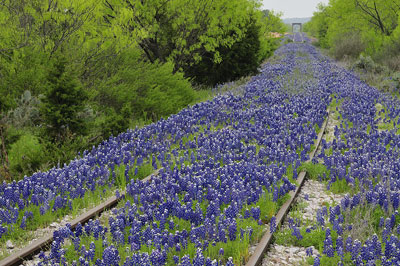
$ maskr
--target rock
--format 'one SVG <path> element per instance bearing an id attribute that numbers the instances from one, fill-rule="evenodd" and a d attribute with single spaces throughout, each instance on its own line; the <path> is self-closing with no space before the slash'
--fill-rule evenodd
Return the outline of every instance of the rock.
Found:
<path id="1" fill-rule="evenodd" d="M 249 249 L 249 253 L 252 254 L 253 254 L 256 249 L 256 246 L 251 246 Z"/>
<path id="2" fill-rule="evenodd" d="M 289 252 L 293 254 L 297 254 L 300 250 L 298 248 L 292 247 L 290 249 L 289 247 Z"/>
<path id="3" fill-rule="evenodd" d="M 50 227 L 53 228 L 57 228 L 58 227 L 58 223 L 54 222 L 50 224 Z"/>
<path id="4" fill-rule="evenodd" d="M 284 247 L 279 245 L 275 245 L 275 248 L 277 252 L 282 253 L 284 249 Z"/>
<path id="5" fill-rule="evenodd" d="M 7 240 L 6 244 L 6 248 L 9 249 L 14 249 L 14 246 L 11 240 Z"/>
<path id="6" fill-rule="evenodd" d="M 300 251 L 297 255 L 301 257 L 306 257 L 306 252 L 304 251 Z"/>

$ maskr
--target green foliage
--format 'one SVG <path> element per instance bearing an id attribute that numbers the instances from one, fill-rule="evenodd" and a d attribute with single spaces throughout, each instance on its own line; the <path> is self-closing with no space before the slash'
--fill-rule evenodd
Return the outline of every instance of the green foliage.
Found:
<path id="1" fill-rule="evenodd" d="M 78 113 L 84 109 L 84 102 L 86 99 L 86 95 L 79 82 L 66 68 L 66 58 L 62 57 L 55 61 L 53 68 L 50 72 L 48 78 L 49 88 L 46 94 L 41 107 L 41 111 L 47 124 L 46 133 L 52 138 L 62 140 L 69 132 L 81 134 L 85 132 L 85 128 L 84 121 L 78 117 Z"/>
<path id="2" fill-rule="evenodd" d="M 271 39 L 270 32 L 283 32 L 285 28 L 279 14 L 269 11 L 260 11 L 260 1 L 246 0 L 206 0 L 202 1 L 182 0 L 128 0 L 109 0 L 105 1 L 85 0 L 26 0 L 22 1 L 4 0 L 0 4 L 0 97 L 0 111 L 3 115 L 6 149 L 2 152 L 0 169 L 8 168 L 5 158 L 13 143 L 22 135 L 36 136 L 41 148 L 40 167 L 27 167 L 19 174 L 14 170 L 22 167 L 13 167 L 12 173 L 16 178 L 37 168 L 44 170 L 58 163 L 68 162 L 76 153 L 100 142 L 102 138 L 117 134 L 136 124 L 142 125 L 177 112 L 189 104 L 209 96 L 210 89 L 195 93 L 189 81 L 196 82 L 201 87 L 238 79 L 256 72 L 261 61 L 270 56 L 279 44 L 279 39 Z M 16 135 L 8 134 L 7 129 L 21 131 Z"/>
<path id="3" fill-rule="evenodd" d="M 30 133 L 26 133 L 19 137 L 17 141 L 10 145 L 8 157 L 10 164 L 10 171 L 12 176 L 19 175 L 26 175 L 39 169 L 44 154 L 44 150 L 38 138 Z"/>
<path id="4" fill-rule="evenodd" d="M 348 57 L 356 58 L 365 50 L 365 46 L 362 41 L 361 38 L 360 34 L 356 32 L 346 32 L 338 34 L 333 38 L 333 44 L 331 48 L 331 52 L 335 59 L 339 60 Z"/>
<path id="5" fill-rule="evenodd" d="M 253 17 L 248 23 L 246 27 L 247 30 L 242 39 L 236 42 L 230 47 L 225 47 L 223 46 L 216 49 L 221 58 L 221 62 L 215 62 L 214 57 L 214 53 L 205 51 L 202 60 L 186 71 L 186 74 L 193 79 L 196 83 L 207 84 L 213 86 L 217 84 L 235 80 L 243 76 L 251 75 L 256 73 L 260 62 L 259 52 L 261 48 L 260 36 L 260 30 L 261 26 L 256 24 L 257 22 Z"/>
<path id="6" fill-rule="evenodd" d="M 102 121 L 100 126 L 101 130 L 102 137 L 107 140 L 111 135 L 116 136 L 120 133 L 126 130 L 129 126 L 129 117 L 130 113 L 125 110 L 128 108 L 125 108 L 123 114 L 117 114 L 113 108 L 109 108 L 106 113 L 104 121 Z"/>
<path id="7" fill-rule="evenodd" d="M 304 26 L 304 31 L 309 33 L 319 39 L 315 45 L 320 46 L 326 48 L 328 45 L 327 40 L 328 22 L 329 17 L 328 16 L 328 10 L 329 10 L 327 6 L 322 4 L 318 4 L 317 10 L 314 14 L 310 22 L 306 23 Z"/>
<path id="8" fill-rule="evenodd" d="M 243 36 L 230 46 L 221 46 L 215 49 L 221 60 L 215 61 L 214 52 L 203 51 L 202 60 L 194 64 L 184 72 L 188 77 L 192 78 L 195 83 L 214 86 L 218 84 L 239 79 L 241 77 L 251 75 L 257 73 L 259 65 L 265 58 L 269 58 L 278 47 L 280 39 L 276 39 L 269 36 L 271 32 L 283 33 L 284 29 L 284 25 L 280 18 L 280 14 L 275 14 L 273 11 L 255 12 L 250 14 L 249 20 L 245 23 Z M 233 32 L 228 32 L 227 37 L 235 33 Z"/>
<path id="9" fill-rule="evenodd" d="M 339 179 L 337 180 L 331 184 L 330 183 L 329 191 L 336 194 L 346 193 L 353 194 L 357 192 L 358 192 L 358 185 L 359 181 L 357 179 L 355 186 L 352 185 L 347 182 L 346 179 Z"/>
<path id="10" fill-rule="evenodd" d="M 284 246 L 292 245 L 306 247 L 314 246 L 318 250 L 323 250 L 323 245 L 325 238 L 325 232 L 322 228 L 318 227 L 314 230 L 312 230 L 308 234 L 305 227 L 300 228 L 300 232 L 303 238 L 299 240 L 296 236 L 292 235 L 292 229 L 288 228 L 283 230 L 278 231 L 275 235 L 275 243 L 281 245 L 286 245 Z M 335 241 L 337 236 L 337 235 L 333 232 L 332 236 Z"/>
<path id="11" fill-rule="evenodd" d="M 122 114 L 122 107 L 126 108 L 124 118 L 128 119 L 133 115 L 141 118 L 141 116 L 155 120 L 161 117 L 175 113 L 193 101 L 194 97 L 194 93 L 188 80 L 184 78 L 182 73 L 179 72 L 173 73 L 173 64 L 169 62 L 162 64 L 158 62 L 152 63 L 140 61 L 140 55 L 137 49 L 130 49 L 123 52 L 116 61 L 115 67 L 117 68 L 116 73 L 102 86 L 100 98 L 102 102 L 114 108 L 117 114 Z M 128 113 L 131 109 L 131 114 Z"/>
<path id="12" fill-rule="evenodd" d="M 329 171 L 324 164 L 314 164 L 311 162 L 305 162 L 307 163 L 303 163 L 297 170 L 299 172 L 304 171 L 308 174 L 311 179 L 316 180 L 321 179 L 324 175 L 329 176 Z"/>
<path id="13" fill-rule="evenodd" d="M 359 60 L 355 62 L 354 67 L 368 71 L 373 71 L 375 68 L 375 63 L 371 57 L 370 56 L 366 56 L 360 55 Z"/>
<path id="14" fill-rule="evenodd" d="M 33 126 L 39 123 L 41 119 L 39 109 L 41 102 L 42 94 L 37 97 L 33 96 L 31 92 L 27 90 L 20 97 L 16 102 L 17 104 L 16 108 L 9 111 L 7 115 L 10 124 L 17 128 L 22 128 L 28 126 Z"/>
<path id="15" fill-rule="evenodd" d="M 318 45 L 324 48 L 330 48 L 332 53 L 337 59 L 341 59 L 347 56 L 356 58 L 362 53 L 371 56 L 377 61 L 393 69 L 400 69 L 400 65 L 398 60 L 400 28 L 398 27 L 399 22 L 400 0 L 389 1 L 383 0 L 356 0 L 352 1 L 344 0 L 334 0 L 327 5 L 319 4 L 317 13 L 315 12 L 310 22 L 305 25 L 305 29 L 318 39 Z"/>
<path id="16" fill-rule="evenodd" d="M 115 29 L 135 37 L 137 42 L 150 62 L 158 60 L 165 63 L 169 59 L 174 62 L 174 70 L 187 69 L 191 64 L 201 61 L 201 52 L 206 51 L 212 53 L 215 62 L 220 62 L 221 58 L 216 48 L 223 46 L 229 47 L 242 37 L 245 32 L 243 27 L 248 19 L 248 13 L 257 7 L 256 2 L 244 0 L 223 0 L 215 1 L 209 0 L 201 1 L 179 0 L 164 1 L 158 0 L 145 1 L 135 0 L 128 1 L 117 0 L 109 1 L 108 10 L 115 19 L 110 19 L 110 23 L 115 24 Z"/>

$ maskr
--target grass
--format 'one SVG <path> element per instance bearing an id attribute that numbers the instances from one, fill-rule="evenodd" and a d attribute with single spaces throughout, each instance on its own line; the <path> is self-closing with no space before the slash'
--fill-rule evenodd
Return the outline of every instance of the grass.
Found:
<path id="1" fill-rule="evenodd" d="M 232 257 L 235 265 L 243 265 L 249 257 L 248 250 L 251 244 L 259 241 L 263 234 L 266 228 L 264 225 L 260 225 L 252 218 L 242 219 L 237 220 L 237 228 L 236 241 L 218 242 L 214 244 L 210 243 L 204 251 L 204 256 L 215 259 L 216 258 L 226 261 L 228 257 Z M 265 193 L 257 203 L 243 207 L 242 214 L 245 208 L 250 208 L 254 206 L 260 206 L 262 211 L 261 215 L 273 215 L 279 207 L 279 203 L 272 203 L 270 194 Z M 194 243 L 189 241 L 186 248 L 182 248 L 179 252 L 174 249 L 169 249 L 167 265 L 176 265 L 173 260 L 174 255 L 181 257 L 184 255 L 188 255 L 193 258 L 197 249 Z M 80 246 L 84 245 L 88 248 L 91 242 L 95 243 L 96 248 L 95 261 L 98 257 L 100 260 L 104 250 L 101 239 L 97 240 L 92 236 L 82 236 Z M 166 228 L 169 232 L 174 233 L 176 229 L 180 231 L 185 230 L 189 232 L 192 226 L 189 221 L 172 217 L 175 227 L 171 230 L 167 222 Z M 65 248 L 67 262 L 72 262 L 78 259 L 73 243 L 69 243 Z M 121 258 L 121 262 L 125 261 L 125 257 L 133 255 L 131 251 L 127 251 L 125 245 L 114 244 L 118 249 Z M 253 229 L 251 237 L 247 234 L 240 238 L 240 229 L 246 230 L 249 228 Z M 146 252 L 150 254 L 155 247 L 143 245 L 139 251 Z M 122 208 L 128 200 L 134 200 L 128 196 L 124 200 L 119 203 L 117 208 Z M 205 201 L 200 205 L 204 213 L 209 202 Z M 219 253 L 220 248 L 224 248 L 224 254 L 222 257 Z M 111 233 L 106 233 L 106 239 L 112 239 Z M 125 235 L 128 235 L 129 231 L 126 227 Z M 105 219 L 105 225 L 109 226 L 108 221 Z M 193 202 L 193 206 L 197 205 L 197 202 Z"/>
<path id="2" fill-rule="evenodd" d="M 221 246 L 225 251 L 224 258 L 233 257 L 235 264 L 241 265 L 246 261 L 249 255 L 248 250 L 251 243 L 257 242 L 264 232 L 265 226 L 259 224 L 251 218 L 238 220 L 238 228 L 249 228 L 253 228 L 253 233 L 251 237 L 246 237 L 225 243 L 218 243 L 214 245 L 209 245 L 204 254 L 213 258 L 222 258 L 218 253 Z M 88 193 L 82 198 L 74 199 L 72 203 L 73 209 L 72 215 L 77 215 L 80 209 L 97 204 L 114 193 L 109 186 L 99 187 L 92 193 Z M 265 190 L 258 202 L 243 208 L 251 208 L 257 206 L 261 207 L 261 217 L 265 223 L 269 222 L 270 218 L 275 215 L 280 206 L 288 199 L 289 195 L 287 194 L 276 202 L 272 202 L 272 193 Z M 127 176 L 125 172 L 126 166 L 121 165 L 114 168 L 115 179 L 114 188 L 124 189 L 127 183 L 134 173 L 135 166 L 131 167 Z M 226 127 L 228 123 L 220 123 L 209 127 L 203 126 L 199 126 L 199 130 L 195 133 L 182 137 L 182 145 L 185 146 L 188 142 L 197 140 L 197 136 L 202 133 L 211 132 L 219 130 Z M 69 212 L 67 207 L 54 213 L 47 212 L 41 219 L 37 221 L 36 228 L 47 224 L 54 221 L 55 217 L 61 217 Z M 150 154 L 148 162 L 138 168 L 138 171 L 134 178 L 142 178 L 152 173 L 153 169 Z M 194 243 L 189 243 L 186 249 L 176 253 L 172 252 L 168 254 L 169 261 L 168 265 L 172 265 L 172 255 L 177 254 L 180 256 L 187 254 L 194 256 L 196 249 Z M 102 251 L 102 242 L 91 237 L 87 237 L 81 242 L 88 248 L 92 240 L 96 245 L 96 257 L 101 258 Z M 66 249 L 66 257 L 68 261 L 78 260 L 72 245 L 69 245 Z M 198 91 L 198 97 L 196 101 L 202 101 L 207 99 L 211 99 L 214 95 L 209 93 L 209 91 Z M 178 228 L 182 229 L 190 230 L 191 226 L 189 221 L 179 220 L 174 221 Z M 178 157 L 171 154 L 171 161 L 175 161 L 171 167 L 182 165 L 176 160 L 184 155 L 185 151 L 178 151 Z M 130 252 L 126 250 L 125 246 L 122 245 L 118 247 L 122 262 Z M 295 69 L 291 76 L 300 80 L 300 75 L 304 80 L 304 73 L 299 69 Z M 293 179 L 293 170 L 291 164 L 287 168 L 287 176 L 291 182 L 296 182 Z M 22 230 L 15 230 L 15 240 L 23 235 L 27 236 L 26 231 Z M 180 150 L 180 144 L 177 143 L 170 146 L 170 152 L 175 149 Z M 143 246 L 141 251 L 146 252 L 151 252 L 152 246 L 149 247 Z M 200 204 L 204 213 L 207 203 L 207 201 Z M 255 144 L 256 152 L 259 152 L 261 145 Z M 236 89 L 241 85 L 240 82 L 232 86 Z M 292 83 L 290 88 L 294 89 L 298 84 Z M 36 224 L 30 224 L 30 229 L 34 230 Z M 184 160 L 183 164 L 190 165 L 189 160 Z M 304 82 L 309 81 L 311 77 L 305 77 Z M 319 130 L 319 126 L 314 126 L 315 131 Z M 196 151 L 188 149 L 189 154 Z M 225 87 L 226 91 L 233 87 Z M 120 207 L 126 200 L 119 203 Z M 298 116 L 295 112 L 292 116 L 296 117 Z M 300 152 L 303 147 L 298 147 Z M 243 80 L 243 84 L 249 80 Z M 111 234 L 107 236 L 111 239 Z M 148 121 L 142 122 L 147 123 Z"/>
<path id="3" fill-rule="evenodd" d="M 399 117 L 391 118 L 389 118 L 389 114 L 387 109 L 382 104 L 378 103 L 374 105 L 376 109 L 376 114 L 375 119 L 378 120 L 378 125 L 377 123 L 378 130 L 383 131 L 390 131 L 395 129 L 397 135 L 400 135 L 400 125 L 398 124 L 399 120 Z"/>
<path id="4" fill-rule="evenodd" d="M 356 184 L 355 185 L 349 184 L 346 180 L 346 179 L 338 179 L 334 182 L 329 184 L 329 190 L 331 193 L 338 194 L 346 194 L 344 193 L 350 194 L 354 194 L 358 192 L 359 191 L 358 187 L 359 182 L 357 178 L 356 180 Z"/>
<path id="5" fill-rule="evenodd" d="M 305 162 L 298 168 L 298 172 L 305 171 L 308 175 L 310 179 L 315 180 L 322 180 L 324 173 L 326 177 L 329 177 L 330 172 L 326 167 L 325 165 L 319 163 L 315 164 L 311 162 Z"/>
<path id="6" fill-rule="evenodd" d="M 49 210 L 42 215 L 40 212 L 40 206 L 32 205 L 24 209 L 24 211 L 19 213 L 19 216 L 16 224 L 13 228 L 13 230 L 9 230 L 5 237 L 0 238 L 0 250 L 7 250 L 6 245 L 7 240 L 10 240 L 14 243 L 18 243 L 18 245 L 26 245 L 32 238 L 36 238 L 34 231 L 40 228 L 48 227 L 51 223 L 56 222 L 67 215 L 69 215 L 71 219 L 78 217 L 84 209 L 89 209 L 94 207 L 101 203 L 115 194 L 116 189 L 122 190 L 126 187 L 125 165 L 120 166 L 115 168 L 116 177 L 114 186 L 108 185 L 99 186 L 93 191 L 88 190 L 83 197 L 73 198 L 71 203 L 72 209 L 69 208 L 68 204 L 63 208 L 52 211 L 54 204 L 54 200 L 49 202 Z M 138 167 L 137 175 L 134 175 L 134 168 L 129 170 L 130 176 L 136 179 L 142 179 L 154 172 L 151 163 L 146 163 Z M 20 226 L 24 213 L 30 211 L 33 213 L 33 218 L 28 219 L 26 228 L 22 229 Z M 0 260 L 8 256 L 8 252 L 0 253 Z"/>
<path id="7" fill-rule="evenodd" d="M 301 227 L 300 232 L 303 237 L 302 239 L 298 239 L 297 237 L 292 234 L 292 229 L 287 228 L 279 231 L 274 235 L 275 239 L 275 243 L 279 245 L 290 246 L 290 245 L 304 247 L 309 247 L 314 246 L 321 254 L 323 250 L 323 244 L 325 237 L 325 230 L 319 227 L 307 234 L 305 227 Z M 336 240 L 337 235 L 332 234 L 332 239 Z"/>
<path id="8" fill-rule="evenodd" d="M 114 168 L 115 178 L 115 182 L 113 186 L 108 185 L 98 188 L 92 192 L 87 192 L 83 198 L 77 198 L 72 200 L 72 211 L 67 207 L 60 209 L 55 212 L 46 212 L 45 215 L 39 215 L 39 206 L 31 206 L 26 210 L 30 210 L 34 213 L 35 221 L 29 220 L 27 230 L 34 230 L 38 228 L 47 226 L 57 219 L 69 214 L 74 218 L 78 215 L 80 210 L 94 206 L 114 194 L 114 189 L 109 189 L 112 187 L 116 189 L 123 189 L 129 181 L 129 177 L 142 178 L 154 172 L 151 161 L 139 166 L 135 177 L 134 172 L 135 166 L 131 167 L 127 177 L 125 172 L 126 166 L 123 164 Z M 276 202 L 272 202 L 272 193 L 269 193 L 265 190 L 263 195 L 258 202 L 247 207 L 261 206 L 261 214 L 264 222 L 269 222 L 269 220 L 276 212 L 283 203 L 287 200 L 288 196 L 283 197 Z M 244 241 L 239 241 L 224 245 L 227 255 L 232 255 L 238 263 L 240 259 L 247 257 L 249 244 Z M 11 239 L 20 243 L 27 243 L 33 236 L 32 232 L 28 232 L 16 226 L 14 230 L 8 236 L 1 239 L 0 245 L 5 246 L 5 240 Z M 245 227 L 249 226 L 253 228 L 260 228 L 256 221 L 253 222 L 247 221 Z M 183 138 L 184 143 L 195 140 L 195 136 L 190 135 Z M 262 234 L 262 230 L 253 230 L 257 240 Z M 218 130 L 225 127 L 221 124 L 215 127 L 210 127 L 211 131 Z M 190 229 L 190 224 L 178 222 L 182 228 Z M 213 250 L 210 254 L 215 254 L 220 248 Z M 178 157 L 183 155 L 183 151 L 179 151 Z M 289 179 L 293 175 L 289 169 Z M 50 208 L 52 208 L 54 202 L 50 202 Z M 179 162 L 175 161 L 175 165 L 179 166 Z M 187 161 L 184 161 L 184 164 L 191 164 Z M 175 155 L 171 155 L 172 162 Z M 19 221 L 23 218 L 21 213 Z M 184 252 L 191 253 L 189 249 Z M 93 241 L 92 238 L 86 241 Z M 177 147 L 171 146 L 171 148 L 179 148 Z M 120 255 L 123 256 L 123 250 Z M 71 256 L 69 252 L 67 257 Z M 236 254 L 242 254 L 240 255 L 233 256 Z M 223 166 L 222 161 L 220 166 Z M 113 175 L 110 172 L 110 177 Z M 188 151 L 190 153 L 195 151 Z M 36 217 L 40 217 L 38 220 Z M 204 212 L 205 209 L 203 204 Z"/>
<path id="9" fill-rule="evenodd" d="M 70 215 L 72 219 L 75 218 L 80 214 L 83 209 L 87 209 L 96 206 L 106 199 L 113 195 L 114 191 L 107 186 L 102 186 L 102 187 L 92 192 L 92 191 L 87 192 L 83 198 L 76 198 L 72 200 L 72 210 L 67 206 L 54 212 L 49 211 L 41 215 L 39 206 L 31 205 L 22 212 L 20 213 L 17 224 L 13 228 L 13 230 L 9 230 L 7 237 L 0 238 L 0 250 L 7 251 L 6 244 L 7 240 L 11 240 L 14 244 L 18 242 L 18 245 L 24 245 L 37 236 L 35 236 L 34 231 L 40 228 L 44 228 L 66 215 Z M 23 229 L 19 226 L 25 211 L 31 211 L 33 214 L 33 218 L 28 219 L 26 229 Z M 6 258 L 9 254 L 5 252 L 0 253 L 0 259 Z M 49 205 L 50 210 L 51 210 L 54 204 L 53 200 Z"/>

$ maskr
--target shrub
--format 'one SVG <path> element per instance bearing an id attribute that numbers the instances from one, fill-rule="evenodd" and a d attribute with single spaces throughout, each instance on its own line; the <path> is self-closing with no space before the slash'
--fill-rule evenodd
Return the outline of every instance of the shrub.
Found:
<path id="1" fill-rule="evenodd" d="M 48 79 L 49 87 L 40 110 L 45 120 L 47 127 L 46 132 L 51 139 L 63 140 L 69 132 L 73 133 L 84 134 L 86 129 L 83 119 L 78 116 L 79 113 L 84 110 L 84 103 L 87 97 L 85 92 L 80 85 L 79 81 L 76 79 L 71 71 L 67 70 L 67 61 L 63 56 L 57 58 L 52 68 L 49 73 Z"/>
<path id="2" fill-rule="evenodd" d="M 169 62 L 163 64 L 158 62 L 152 64 L 148 62 L 144 62 L 136 49 L 129 49 L 125 51 L 112 63 L 116 70 L 114 73 L 109 73 L 109 77 L 101 87 L 99 97 L 102 104 L 113 108 L 117 114 L 122 114 L 122 107 L 128 108 L 131 112 L 130 116 L 149 118 L 155 120 L 161 117 L 175 113 L 193 101 L 194 97 L 194 92 L 189 81 L 179 72 L 173 73 L 173 64 Z"/>
<path id="3" fill-rule="evenodd" d="M 398 92 L 400 89 L 400 72 L 396 72 L 392 75 L 392 79 L 394 83 L 394 85 Z"/>
<path id="4" fill-rule="evenodd" d="M 291 38 L 287 37 L 284 39 L 284 44 L 292 43 L 293 41 Z"/>
<path id="5" fill-rule="evenodd" d="M 395 71 L 400 71 L 400 39 L 394 38 L 392 38 L 383 45 L 379 51 L 375 54 L 374 59 L 381 64 L 386 65 L 390 70 Z"/>
<path id="6" fill-rule="evenodd" d="M 12 57 L 0 56 L 0 75 L 1 79 L 0 86 L 0 111 L 8 111 L 11 109 L 16 107 L 18 103 L 15 100 L 26 91 L 30 91 L 34 95 L 38 95 L 44 93 L 44 87 L 43 85 L 46 81 L 48 58 L 41 50 L 39 51 L 28 46 L 20 49 L 18 49 L 12 52 Z"/>
<path id="7" fill-rule="evenodd" d="M 130 108 L 126 105 L 124 109 L 121 114 L 117 114 L 113 108 L 111 108 L 107 109 L 104 119 L 100 124 L 102 138 L 104 139 L 108 139 L 111 135 L 116 136 L 120 133 L 126 130 L 129 126 L 130 118 L 129 116 L 131 112 Z"/>
<path id="8" fill-rule="evenodd" d="M 376 65 L 372 58 L 370 56 L 366 56 L 360 55 L 358 60 L 354 63 L 353 67 L 370 72 L 374 72 L 376 67 Z"/>
<path id="9" fill-rule="evenodd" d="M 196 64 L 185 70 L 185 74 L 198 84 L 204 84 L 212 86 L 230 81 L 236 80 L 241 77 L 256 73 L 260 63 L 264 58 L 271 56 L 277 45 L 277 41 L 273 39 L 264 39 L 260 42 L 260 27 L 255 19 L 252 17 L 245 28 L 246 32 L 242 39 L 233 44 L 231 47 L 222 46 L 216 49 L 221 57 L 221 62 L 215 62 L 213 52 L 203 52 L 202 60 Z"/>
<path id="10" fill-rule="evenodd" d="M 361 54 L 357 61 L 353 64 L 353 68 L 355 68 L 365 71 L 363 72 L 368 72 L 372 74 L 382 74 L 386 75 L 389 74 L 389 69 L 385 66 L 377 63 L 370 57 L 372 56 L 365 56 Z"/>
<path id="11" fill-rule="evenodd" d="M 362 41 L 361 38 L 360 34 L 353 32 L 346 32 L 348 33 L 343 33 L 338 35 L 333 41 L 333 45 L 331 49 L 331 52 L 335 59 L 339 60 L 346 56 L 346 55 L 350 57 L 356 58 L 365 50 L 365 46 Z"/>
<path id="12" fill-rule="evenodd" d="M 28 175 L 40 168 L 42 161 L 44 157 L 44 149 L 40 142 L 38 138 L 29 132 L 25 132 L 24 134 L 20 136 L 18 140 L 12 144 L 11 144 L 8 155 L 10 172 L 14 179 L 16 177 L 21 177 L 24 175 Z"/>
<path id="13" fill-rule="evenodd" d="M 9 122 L 14 126 L 20 128 L 27 126 L 33 126 L 39 123 L 40 119 L 39 107 L 41 103 L 41 99 L 42 95 L 36 97 L 32 95 L 30 91 L 26 90 L 16 102 L 18 107 L 8 112 Z"/>

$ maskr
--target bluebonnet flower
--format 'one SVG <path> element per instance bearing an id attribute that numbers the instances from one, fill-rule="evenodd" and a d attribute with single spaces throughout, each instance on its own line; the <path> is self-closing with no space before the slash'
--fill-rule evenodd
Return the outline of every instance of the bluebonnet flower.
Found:
<path id="1" fill-rule="evenodd" d="M 306 249 L 306 255 L 310 257 L 313 255 L 313 249 L 310 247 Z"/>
<path id="2" fill-rule="evenodd" d="M 320 266 L 320 257 L 318 256 L 314 258 L 314 262 L 313 266 Z"/>
<path id="3" fill-rule="evenodd" d="M 105 265 L 111 265 L 118 266 L 119 264 L 120 258 L 118 250 L 112 245 L 110 246 L 109 246 L 104 250 L 102 258 L 103 258 L 103 263 L 104 261 Z"/>
<path id="4" fill-rule="evenodd" d="M 351 249 L 351 257 L 353 261 L 357 259 L 359 253 L 362 245 L 360 241 L 359 240 L 355 240 L 353 245 Z"/>
<path id="5" fill-rule="evenodd" d="M 232 257 L 229 257 L 227 263 L 226 261 L 226 266 L 234 266 L 234 265 Z"/>
<path id="6" fill-rule="evenodd" d="M 166 261 L 166 259 L 161 252 L 157 249 L 154 249 L 150 255 L 150 260 L 152 264 L 152 265 L 156 266 L 160 266 L 165 265 Z"/>
<path id="7" fill-rule="evenodd" d="M 329 257 L 333 257 L 334 255 L 334 251 L 333 244 L 331 236 L 331 233 L 329 228 L 326 229 L 326 234 L 324 242 L 324 251 L 323 253 L 327 255 Z"/>
<path id="8" fill-rule="evenodd" d="M 276 222 L 276 218 L 277 217 L 273 216 L 270 221 L 270 232 L 271 234 L 275 232 L 276 230 L 276 225 L 277 227 Z"/>
<path id="9" fill-rule="evenodd" d="M 219 255 L 222 256 L 224 255 L 224 249 L 221 247 L 219 251 Z"/>
<path id="10" fill-rule="evenodd" d="M 203 266 L 205 262 L 204 255 L 203 257 L 203 252 L 200 247 L 199 249 L 198 247 L 195 258 L 193 260 L 193 266 Z"/>
<path id="11" fill-rule="evenodd" d="M 261 211 L 259 207 L 253 207 L 251 210 L 252 216 L 256 221 L 260 219 L 260 217 Z"/>
<path id="12" fill-rule="evenodd" d="M 299 240 L 303 239 L 303 236 L 302 236 L 300 231 L 298 227 L 294 226 L 292 228 L 293 230 L 292 235 L 294 236 Z"/>
<path id="13" fill-rule="evenodd" d="M 26 223 L 27 217 L 24 215 L 21 222 L 20 227 L 20 228 L 25 229 L 26 227 Z"/>
<path id="14" fill-rule="evenodd" d="M 180 260 L 178 256 L 174 255 L 173 258 L 174 263 L 177 265 L 178 265 L 179 261 Z"/>
<path id="15" fill-rule="evenodd" d="M 187 255 L 183 256 L 181 259 L 181 264 L 180 262 L 179 266 L 192 266 L 192 264 L 189 256 Z"/>
<path id="16" fill-rule="evenodd" d="M 236 239 L 237 225 L 235 219 L 229 226 L 228 229 L 230 242 L 231 241 L 237 240 Z"/>
<path id="17" fill-rule="evenodd" d="M 325 222 L 323 215 L 323 212 L 321 210 L 317 210 L 316 218 L 318 223 L 322 226 L 324 226 Z"/>
<path id="18" fill-rule="evenodd" d="M 385 222 L 384 217 L 381 217 L 379 223 L 379 227 L 383 227 L 384 225 L 384 220 Z"/>

